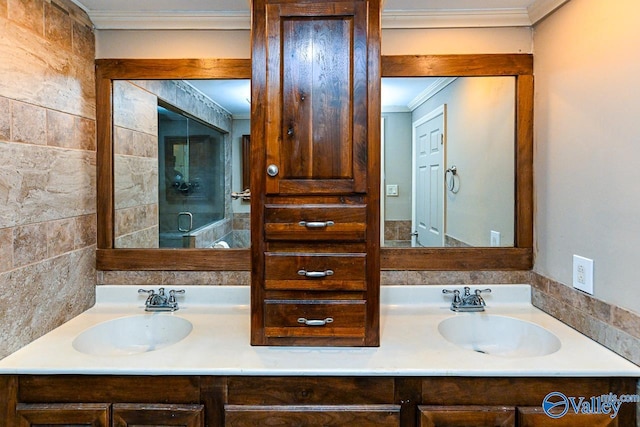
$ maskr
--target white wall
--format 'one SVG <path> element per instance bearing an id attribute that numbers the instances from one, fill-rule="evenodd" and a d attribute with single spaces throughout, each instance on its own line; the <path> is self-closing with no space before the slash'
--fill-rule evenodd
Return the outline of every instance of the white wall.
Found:
<path id="1" fill-rule="evenodd" d="M 536 90 L 535 101 L 535 133 L 536 253 L 535 272 L 567 284 L 572 283 L 572 254 L 578 254 L 595 260 L 595 297 L 640 312 L 640 281 L 636 268 L 640 263 L 640 64 L 638 57 L 640 43 L 640 3 L 636 0 L 572 0 L 537 26 L 534 33 Z"/>

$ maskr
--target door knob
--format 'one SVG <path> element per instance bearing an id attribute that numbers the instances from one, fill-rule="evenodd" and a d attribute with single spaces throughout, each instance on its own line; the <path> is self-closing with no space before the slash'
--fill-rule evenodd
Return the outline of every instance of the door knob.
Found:
<path id="1" fill-rule="evenodd" d="M 279 169 L 276 165 L 272 164 L 267 167 L 267 174 L 272 177 L 274 177 L 279 174 Z"/>

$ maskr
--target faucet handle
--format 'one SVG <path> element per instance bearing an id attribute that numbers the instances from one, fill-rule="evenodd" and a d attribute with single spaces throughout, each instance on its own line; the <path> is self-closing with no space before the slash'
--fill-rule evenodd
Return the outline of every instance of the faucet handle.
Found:
<path id="1" fill-rule="evenodd" d="M 154 295 L 155 293 L 155 291 L 153 289 L 149 290 L 142 289 L 138 289 L 138 293 L 145 293 L 149 295 Z"/>
<path id="2" fill-rule="evenodd" d="M 442 292 L 444 294 L 454 294 L 453 303 L 455 304 L 459 304 L 461 301 L 460 295 L 460 291 L 456 289 L 455 290 L 443 289 Z"/>
<path id="3" fill-rule="evenodd" d="M 169 291 L 169 303 L 175 303 L 176 301 L 175 294 L 185 294 L 186 292 L 184 289 L 180 290 L 173 290 L 173 289 Z"/>
<path id="4" fill-rule="evenodd" d="M 487 289 L 475 289 L 475 295 L 479 296 L 482 293 L 491 293 L 491 289 L 489 288 L 485 288 Z"/>

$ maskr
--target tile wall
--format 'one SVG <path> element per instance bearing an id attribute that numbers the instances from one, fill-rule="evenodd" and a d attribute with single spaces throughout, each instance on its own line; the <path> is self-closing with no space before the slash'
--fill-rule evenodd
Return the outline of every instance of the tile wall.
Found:
<path id="1" fill-rule="evenodd" d="M 84 13 L 69 0 L 0 0 L 0 326 L 0 359 L 91 306 L 94 298 L 96 221 L 94 48 L 95 44 L 91 23 Z"/>

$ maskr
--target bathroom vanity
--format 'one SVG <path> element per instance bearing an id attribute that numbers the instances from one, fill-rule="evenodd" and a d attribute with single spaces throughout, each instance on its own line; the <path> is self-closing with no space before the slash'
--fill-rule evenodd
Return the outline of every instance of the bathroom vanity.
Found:
<path id="1" fill-rule="evenodd" d="M 391 286 L 381 288 L 381 347 L 295 347 L 251 346 L 247 339 L 250 332 L 249 287 L 202 286 L 186 287 L 186 294 L 178 296 L 179 308 L 175 313 L 145 313 L 145 295 L 139 295 L 135 286 L 97 286 L 97 304 L 88 311 L 8 357 L 0 361 L 1 419 L 7 427 L 66 424 L 101 426 L 161 425 L 166 426 L 250 426 L 278 420 L 284 425 L 435 426 L 484 425 L 632 426 L 635 422 L 635 403 L 622 403 L 616 415 L 575 413 L 572 409 L 555 421 L 542 412 L 543 398 L 553 392 L 587 400 L 607 394 L 635 394 L 639 368 L 530 305 L 530 288 L 526 285 L 494 285 L 486 298 L 486 313 L 455 313 L 450 310 L 451 298 L 437 286 Z M 453 319 L 462 319 L 464 330 L 480 325 L 476 332 L 481 340 L 468 346 L 468 338 L 455 343 L 455 329 L 446 331 Z M 497 322 L 490 325 L 495 334 L 482 337 L 485 322 Z M 539 338 L 531 334 L 530 326 L 546 331 Z"/>

